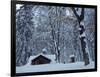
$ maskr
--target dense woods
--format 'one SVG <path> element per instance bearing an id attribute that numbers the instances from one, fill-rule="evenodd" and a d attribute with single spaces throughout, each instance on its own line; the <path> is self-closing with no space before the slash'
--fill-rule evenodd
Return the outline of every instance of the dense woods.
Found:
<path id="1" fill-rule="evenodd" d="M 85 8 L 67 7 L 59 6 L 55 6 L 31 5 L 23 5 L 18 9 L 16 9 L 16 66 L 21 66 L 26 64 L 30 56 L 40 54 L 38 53 L 49 54 L 55 54 L 56 56 L 56 60 L 55 58 L 56 63 L 69 63 L 72 56 L 74 56 L 75 60 L 75 62 L 82 61 L 84 61 L 85 65 L 89 64 L 90 62 L 95 60 L 95 50 L 94 52 L 95 46 L 95 10 L 91 8 Z"/>

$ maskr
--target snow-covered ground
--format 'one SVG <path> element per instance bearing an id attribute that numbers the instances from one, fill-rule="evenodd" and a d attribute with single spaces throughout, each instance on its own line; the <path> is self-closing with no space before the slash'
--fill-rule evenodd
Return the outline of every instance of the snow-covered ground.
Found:
<path id="1" fill-rule="evenodd" d="M 58 64 L 50 64 L 36 65 L 26 65 L 24 66 L 16 67 L 16 73 L 22 73 L 35 72 L 39 72 L 52 71 L 56 71 L 67 70 L 71 70 L 84 69 L 93 69 L 94 67 L 94 62 L 91 62 L 89 65 L 85 66 L 84 67 L 84 62 L 75 62 L 77 63 L 72 63 L 62 64 L 56 63 Z"/>

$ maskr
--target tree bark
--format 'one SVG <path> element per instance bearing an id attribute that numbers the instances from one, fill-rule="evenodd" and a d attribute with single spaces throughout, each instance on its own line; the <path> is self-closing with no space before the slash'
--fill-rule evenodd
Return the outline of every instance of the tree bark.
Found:
<path id="1" fill-rule="evenodd" d="M 49 17 L 50 21 L 51 29 L 52 39 L 53 41 L 54 51 L 56 59 L 55 58 L 56 62 L 60 63 L 60 56 L 59 43 L 60 29 L 60 25 L 58 24 L 60 24 L 57 18 L 59 18 L 59 13 L 58 9 L 60 8 L 56 7 L 55 8 L 55 16 L 56 14 L 55 19 L 55 23 L 53 24 L 51 20 L 53 19 L 51 15 L 52 15 L 52 10 L 49 12 L 51 13 Z M 52 9 L 51 7 L 50 9 Z"/>
<path id="2" fill-rule="evenodd" d="M 84 32 L 85 34 L 85 29 L 83 24 L 80 23 L 83 21 L 84 17 L 84 8 L 82 8 L 81 13 L 81 15 L 78 15 L 78 14 L 75 9 L 75 8 L 72 7 L 72 10 L 78 21 L 80 30 L 79 31 L 81 38 L 80 36 L 81 47 L 83 55 L 83 59 L 85 63 L 85 65 L 88 65 L 89 63 L 89 55 L 87 50 L 86 49 L 86 42 L 83 40 L 86 40 L 85 36 L 81 36 L 83 35 Z"/>

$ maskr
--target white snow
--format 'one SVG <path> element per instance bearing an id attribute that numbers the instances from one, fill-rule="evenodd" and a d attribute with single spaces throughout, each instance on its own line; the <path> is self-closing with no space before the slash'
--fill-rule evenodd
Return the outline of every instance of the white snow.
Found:
<path id="1" fill-rule="evenodd" d="M 66 15 L 68 16 L 72 15 L 71 14 L 67 8 L 66 10 Z"/>
<path id="2" fill-rule="evenodd" d="M 71 57 L 75 57 L 75 55 L 73 54 L 71 55 L 69 56 Z"/>
<path id="3" fill-rule="evenodd" d="M 20 9 L 21 6 L 24 6 L 21 4 L 17 4 L 16 7 L 17 10 Z"/>
<path id="4" fill-rule="evenodd" d="M 85 32 L 82 32 L 84 33 L 79 36 L 80 37 L 85 37 Z"/>
<path id="5" fill-rule="evenodd" d="M 83 25 L 85 25 L 83 20 L 80 24 Z"/>
<path id="6" fill-rule="evenodd" d="M 68 70 L 72 70 L 85 69 L 93 69 L 94 67 L 94 62 L 91 62 L 89 65 L 85 66 L 84 67 L 84 62 L 75 62 L 77 63 L 73 63 L 61 64 L 62 63 L 58 64 L 60 63 L 54 64 L 50 64 L 36 65 L 28 65 L 17 67 L 16 68 L 16 73 L 22 73 L 35 72 L 40 72 L 51 71 L 55 71 Z"/>
<path id="7" fill-rule="evenodd" d="M 79 26 L 78 30 L 82 30 Z"/>
<path id="8" fill-rule="evenodd" d="M 47 49 L 45 48 L 43 48 L 42 51 L 47 51 Z"/>

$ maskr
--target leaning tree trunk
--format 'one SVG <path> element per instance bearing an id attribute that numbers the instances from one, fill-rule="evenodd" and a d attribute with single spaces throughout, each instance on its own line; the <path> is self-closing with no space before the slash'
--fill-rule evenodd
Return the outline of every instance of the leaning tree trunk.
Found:
<path id="1" fill-rule="evenodd" d="M 85 30 L 83 22 L 82 22 L 84 18 L 84 8 L 82 8 L 81 13 L 79 16 L 78 14 L 75 9 L 76 8 L 72 8 L 72 10 L 76 17 L 78 21 L 79 25 L 79 30 L 80 36 L 79 34 L 80 37 L 81 47 L 83 55 L 83 59 L 85 63 L 85 65 L 88 65 L 89 63 L 89 55 L 88 48 L 86 42 L 87 44 L 85 34 Z M 77 8 L 77 10 L 78 10 L 78 9 Z"/>

